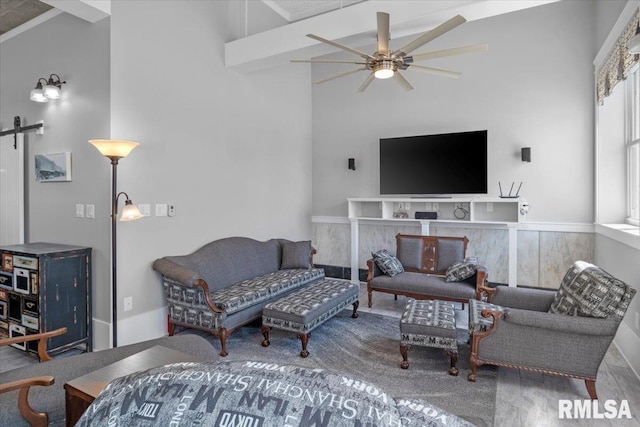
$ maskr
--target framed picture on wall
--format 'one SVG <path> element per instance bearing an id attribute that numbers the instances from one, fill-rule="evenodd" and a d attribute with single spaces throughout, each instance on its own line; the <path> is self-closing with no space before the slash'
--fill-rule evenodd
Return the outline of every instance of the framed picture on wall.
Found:
<path id="1" fill-rule="evenodd" d="M 62 152 L 64 153 L 44 154 L 35 154 L 35 179 L 39 182 L 52 182 L 71 181 L 71 152 Z"/>

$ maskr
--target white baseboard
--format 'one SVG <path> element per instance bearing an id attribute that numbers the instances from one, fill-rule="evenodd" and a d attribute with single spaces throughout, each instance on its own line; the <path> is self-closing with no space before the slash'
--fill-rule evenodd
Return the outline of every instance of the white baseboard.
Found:
<path id="1" fill-rule="evenodd" d="M 640 338 L 628 324 L 624 322 L 621 322 L 616 335 L 614 342 L 619 351 L 636 376 L 640 381 Z"/>
<path id="2" fill-rule="evenodd" d="M 107 322 L 94 318 L 92 319 L 93 323 L 93 350 L 96 351 L 103 350 L 111 348 L 111 324 Z"/>
<path id="3" fill-rule="evenodd" d="M 164 306 L 159 309 L 139 314 L 119 321 L 118 328 L 118 346 L 131 344 L 167 336 L 167 307 Z M 96 351 L 112 348 L 111 341 L 112 334 L 111 327 L 111 323 L 93 318 L 93 348 Z"/>
<path id="4" fill-rule="evenodd" d="M 168 335 L 167 326 L 167 317 L 168 313 L 166 305 L 155 310 L 142 313 L 122 320 L 118 322 L 118 346 L 136 343 L 149 340 L 154 339 Z"/>

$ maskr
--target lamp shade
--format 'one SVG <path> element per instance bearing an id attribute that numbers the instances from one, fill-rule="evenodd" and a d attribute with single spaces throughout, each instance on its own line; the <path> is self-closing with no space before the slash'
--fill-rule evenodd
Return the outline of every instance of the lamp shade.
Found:
<path id="1" fill-rule="evenodd" d="M 135 220 L 139 219 L 143 217 L 136 205 L 133 204 L 131 200 L 127 199 L 125 202 L 125 205 L 122 211 L 122 214 L 119 221 L 128 221 Z"/>
<path id="2" fill-rule="evenodd" d="M 35 88 L 31 90 L 30 95 L 30 100 L 37 102 L 48 102 L 49 98 L 45 96 L 44 96 L 42 88 L 41 87 L 39 88 Z"/>
<path id="3" fill-rule="evenodd" d="M 49 99 L 58 99 L 60 98 L 61 92 L 60 88 L 56 86 L 51 84 L 47 84 L 44 88 L 43 92 L 45 97 Z"/>
<path id="4" fill-rule="evenodd" d="M 105 157 L 112 158 L 123 158 L 127 156 L 131 151 L 139 145 L 139 143 L 131 141 L 117 140 L 104 140 L 99 139 L 95 140 L 89 140 L 89 142 L 97 148 Z"/>

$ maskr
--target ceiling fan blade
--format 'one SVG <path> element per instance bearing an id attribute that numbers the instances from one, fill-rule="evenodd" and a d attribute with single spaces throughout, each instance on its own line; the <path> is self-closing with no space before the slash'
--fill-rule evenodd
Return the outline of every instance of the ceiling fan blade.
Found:
<path id="1" fill-rule="evenodd" d="M 424 73 L 438 75 L 453 78 L 458 78 L 461 73 L 459 72 L 452 71 L 435 68 L 422 66 L 414 64 L 410 64 L 407 69 L 423 72 Z"/>
<path id="2" fill-rule="evenodd" d="M 368 69 L 366 67 L 362 67 L 354 70 L 352 70 L 345 72 L 339 73 L 323 79 L 314 82 L 315 84 L 319 84 L 338 78 L 352 74 L 361 71 Z"/>
<path id="3" fill-rule="evenodd" d="M 440 36 L 466 22 L 465 18 L 459 15 L 457 15 L 432 30 L 426 32 L 416 39 L 399 49 L 393 52 L 393 56 L 403 57 L 432 40 Z"/>
<path id="4" fill-rule="evenodd" d="M 312 34 L 307 34 L 308 37 L 333 46 L 342 49 L 360 56 L 366 59 L 376 59 L 376 58 L 368 54 L 338 43 L 328 39 Z"/>
<path id="5" fill-rule="evenodd" d="M 372 72 L 363 83 L 359 88 L 357 91 L 357 93 L 361 93 L 365 91 L 366 89 L 375 78 L 375 76 L 373 72 Z"/>
<path id="6" fill-rule="evenodd" d="M 389 14 L 384 12 L 377 12 L 377 29 L 378 49 L 377 51 L 379 55 L 385 56 L 389 56 L 389 48 L 390 30 L 389 32 L 390 21 Z"/>
<path id="7" fill-rule="evenodd" d="M 483 52 L 488 50 L 488 44 L 479 44 L 477 45 L 473 45 L 456 48 L 447 49 L 436 51 L 428 52 L 411 56 L 413 62 L 436 58 L 472 53 Z M 407 57 L 405 60 L 409 59 L 411 57 Z"/>
<path id="8" fill-rule="evenodd" d="M 298 63 L 330 63 L 347 64 L 366 65 L 366 62 L 361 62 L 345 60 L 339 60 L 311 59 L 307 60 L 301 59 L 293 59 L 289 61 L 291 62 Z"/>
<path id="9" fill-rule="evenodd" d="M 393 76 L 395 81 L 404 89 L 407 91 L 413 90 L 414 88 L 400 73 L 396 71 Z"/>

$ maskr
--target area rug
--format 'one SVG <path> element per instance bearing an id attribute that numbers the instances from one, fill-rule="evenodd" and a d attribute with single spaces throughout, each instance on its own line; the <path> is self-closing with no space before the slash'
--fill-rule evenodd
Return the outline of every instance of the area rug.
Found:
<path id="1" fill-rule="evenodd" d="M 278 363 L 299 365 L 312 368 L 321 368 L 358 377 L 363 381 L 380 387 L 396 398 L 415 398 L 425 400 L 467 420 L 480 427 L 493 425 L 495 407 L 497 368 L 489 366 L 480 367 L 477 381 L 473 383 L 466 381 L 469 370 L 469 344 L 459 343 L 460 358 L 457 365 L 460 371 L 459 377 L 447 375 L 450 361 L 444 350 L 413 346 L 409 352 L 409 370 L 400 369 L 401 356 L 399 352 L 399 319 L 370 313 L 361 313 L 357 320 L 350 317 L 351 310 L 345 310 L 313 331 L 308 345 L 309 355 L 306 359 L 299 356 L 301 345 L 294 333 L 276 330 L 270 331 L 270 347 L 261 347 L 262 337 L 258 321 L 234 331 L 227 341 L 229 355 L 223 360 L 263 360 Z M 186 330 L 180 333 L 196 333 L 208 339 L 218 351 L 221 345 L 218 339 L 202 331 Z"/>

